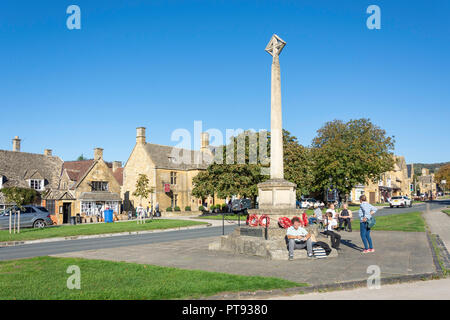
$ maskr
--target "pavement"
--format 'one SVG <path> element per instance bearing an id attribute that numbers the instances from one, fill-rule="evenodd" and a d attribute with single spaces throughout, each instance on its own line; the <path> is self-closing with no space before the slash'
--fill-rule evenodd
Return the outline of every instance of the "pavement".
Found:
<path id="1" fill-rule="evenodd" d="M 382 278 L 396 277 L 404 275 L 428 274 L 436 271 L 431 252 L 425 233 L 415 232 L 389 232 L 379 231 L 372 234 L 376 252 L 363 255 L 359 232 L 341 232 L 343 240 L 342 249 L 337 258 L 285 261 L 266 260 L 261 258 L 207 250 L 209 244 L 219 238 L 214 237 L 163 242 L 130 246 L 98 249 L 56 254 L 53 256 L 64 257 L 73 257 L 119 261 L 210 271 L 251 276 L 255 275 L 264 276 L 270 276 L 313 285 L 367 280 L 368 276 L 367 270 L 369 266 L 377 265 L 380 269 Z"/>
<path id="2" fill-rule="evenodd" d="M 300 294 L 287 296 L 271 297 L 270 300 L 450 300 L 450 278 L 444 279 L 388 285 L 381 285 L 379 289 L 368 289 L 367 287 L 350 290 L 319 293 Z"/>

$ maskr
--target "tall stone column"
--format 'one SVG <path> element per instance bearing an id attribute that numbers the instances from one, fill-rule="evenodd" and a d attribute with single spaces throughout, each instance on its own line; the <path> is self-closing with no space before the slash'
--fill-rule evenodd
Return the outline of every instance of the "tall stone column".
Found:
<path id="1" fill-rule="evenodd" d="M 278 48 L 274 47 L 273 52 L 273 57 L 271 73 L 271 160 L 270 175 L 271 179 L 284 179 L 283 152 L 282 116 L 281 103 L 281 78 Z"/>
<path id="2" fill-rule="evenodd" d="M 277 216 L 284 216 L 295 213 L 296 201 L 296 184 L 288 181 L 284 180 L 283 149 L 282 109 L 281 104 L 281 80 L 279 56 L 286 43 L 276 35 L 273 35 L 265 50 L 272 55 L 271 82 L 271 128 L 270 179 L 262 183 L 258 184 L 259 208 L 255 213 L 262 213 Z"/>

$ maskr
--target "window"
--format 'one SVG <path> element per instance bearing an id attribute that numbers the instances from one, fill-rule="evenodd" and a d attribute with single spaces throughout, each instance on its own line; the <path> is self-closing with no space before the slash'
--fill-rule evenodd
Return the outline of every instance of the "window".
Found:
<path id="1" fill-rule="evenodd" d="M 40 180 L 31 179 L 30 181 L 29 179 L 30 188 L 34 189 L 35 190 L 43 190 L 43 182 L 44 181 Z"/>
<path id="2" fill-rule="evenodd" d="M 173 208 L 177 207 L 178 201 L 178 195 L 176 194 L 174 194 L 171 199 L 171 207 Z"/>
<path id="3" fill-rule="evenodd" d="M 171 184 L 174 185 L 178 184 L 177 183 L 177 173 L 175 172 L 171 172 L 170 175 Z"/>
<path id="4" fill-rule="evenodd" d="M 47 200 L 46 203 L 46 208 L 50 214 L 55 214 L 55 200 Z"/>
<path id="5" fill-rule="evenodd" d="M 98 181 L 92 181 L 91 187 L 92 185 L 92 191 L 108 191 L 108 182 Z"/>

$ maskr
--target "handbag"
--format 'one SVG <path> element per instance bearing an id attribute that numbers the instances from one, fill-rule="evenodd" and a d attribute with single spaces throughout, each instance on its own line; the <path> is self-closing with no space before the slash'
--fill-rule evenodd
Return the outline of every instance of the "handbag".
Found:
<path id="1" fill-rule="evenodd" d="M 371 227 L 375 226 L 376 222 L 376 219 L 373 217 L 372 217 L 367 220 L 367 224 L 368 228 L 373 228 Z"/>

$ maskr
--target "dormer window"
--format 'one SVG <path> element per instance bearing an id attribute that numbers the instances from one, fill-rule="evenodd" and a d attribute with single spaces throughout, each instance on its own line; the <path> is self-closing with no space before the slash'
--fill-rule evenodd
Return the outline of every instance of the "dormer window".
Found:
<path id="1" fill-rule="evenodd" d="M 30 179 L 29 182 L 29 184 L 30 188 L 35 190 L 39 191 L 43 190 L 44 182 L 43 180 L 34 179 Z"/>

